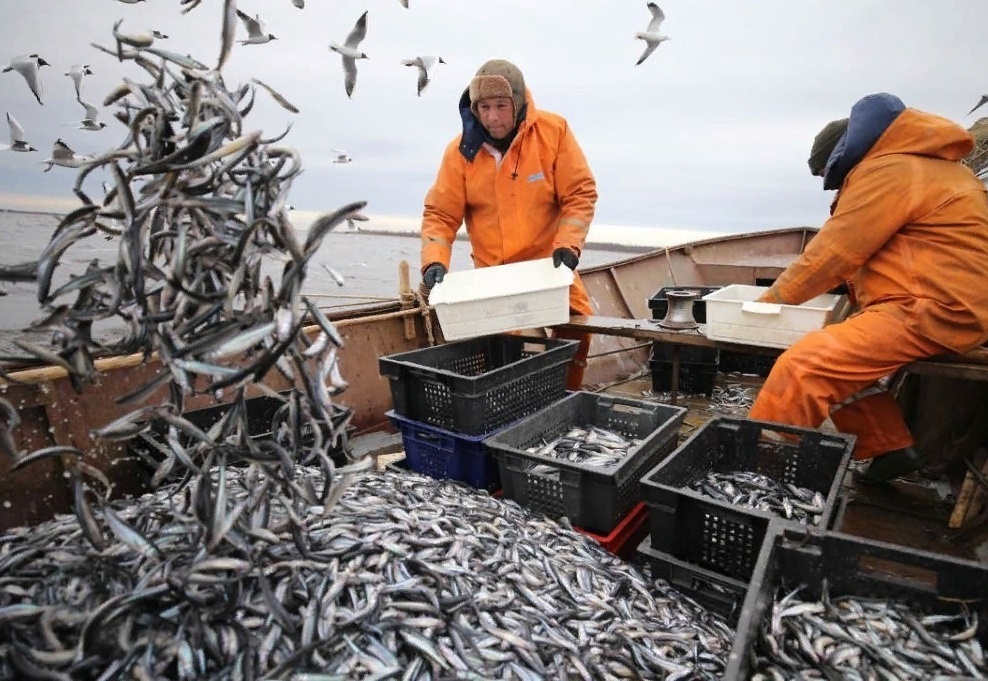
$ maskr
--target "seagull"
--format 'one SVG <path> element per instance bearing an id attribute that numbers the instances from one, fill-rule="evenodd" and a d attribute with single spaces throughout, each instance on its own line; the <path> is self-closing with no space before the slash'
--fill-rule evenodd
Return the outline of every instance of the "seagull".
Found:
<path id="1" fill-rule="evenodd" d="M 364 214 L 358 211 L 349 214 L 346 218 L 347 230 L 345 231 L 356 232 L 360 229 L 356 226 L 355 221 L 369 221 L 369 218 Z"/>
<path id="2" fill-rule="evenodd" d="M 86 112 L 86 117 L 75 125 L 80 129 L 90 131 L 99 131 L 106 127 L 106 123 L 97 120 L 99 112 L 97 107 L 80 99 L 77 99 L 78 103 L 82 105 Z"/>
<path id="3" fill-rule="evenodd" d="M 341 54 L 345 78 L 345 88 L 348 98 L 352 97 L 352 93 L 356 82 L 357 73 L 356 66 L 356 59 L 368 59 L 366 54 L 357 50 L 357 46 L 366 37 L 367 21 L 367 11 L 365 11 L 357 21 L 342 47 L 334 43 L 330 43 L 330 49 Z"/>
<path id="4" fill-rule="evenodd" d="M 50 157 L 41 162 L 48 165 L 44 172 L 50 171 L 53 165 L 58 165 L 63 167 L 74 168 L 80 167 L 92 159 L 89 157 L 77 155 L 63 140 L 57 139 L 53 146 L 52 152 Z"/>
<path id="5" fill-rule="evenodd" d="M 978 103 L 969 111 L 967 115 L 969 115 L 982 106 L 986 103 L 988 103 L 988 95 L 982 95 Z"/>
<path id="6" fill-rule="evenodd" d="M 405 8 L 408 9 L 409 7 L 409 0 L 399 0 L 400 4 Z"/>
<path id="7" fill-rule="evenodd" d="M 0 150 L 8 150 L 19 152 L 28 152 L 37 151 L 37 149 L 31 146 L 26 142 L 23 128 L 15 118 L 8 112 L 7 119 L 10 131 L 10 145 L 0 145 Z"/>
<path id="8" fill-rule="evenodd" d="M 241 45 L 252 44 L 262 44 L 277 39 L 274 35 L 266 32 L 266 25 L 260 18 L 258 14 L 254 19 L 238 9 L 236 12 L 238 17 L 241 19 L 249 35 L 248 39 L 240 41 Z"/>
<path id="9" fill-rule="evenodd" d="M 64 75 L 71 77 L 73 81 L 78 100 L 81 94 L 81 84 L 84 76 L 93 74 L 88 64 L 82 65 L 72 65 L 69 70 Z"/>
<path id="10" fill-rule="evenodd" d="M 144 0 L 117 0 L 125 4 L 136 4 L 139 2 L 146 1 Z"/>
<path id="11" fill-rule="evenodd" d="M 297 8 L 302 9 L 304 8 L 304 4 L 305 0 L 291 0 L 293 5 Z"/>
<path id="12" fill-rule="evenodd" d="M 402 64 L 406 66 L 416 66 L 419 73 L 417 91 L 419 97 L 430 81 L 429 72 L 437 63 L 442 64 L 446 64 L 442 57 L 428 56 L 421 56 L 408 60 L 403 60 Z"/>
<path id="13" fill-rule="evenodd" d="M 646 48 L 637 62 L 636 66 L 644 62 L 647 57 L 658 47 L 660 43 L 670 38 L 658 32 L 665 18 L 665 16 L 661 8 L 655 2 L 648 2 L 647 7 L 653 16 L 645 32 L 639 32 L 635 34 L 635 38 L 643 40 L 647 43 Z"/>
<path id="14" fill-rule="evenodd" d="M 43 104 L 41 99 L 42 87 L 39 77 L 39 68 L 42 66 L 50 66 L 50 64 L 43 59 L 37 54 L 29 54 L 16 57 L 12 59 L 7 67 L 2 70 L 2 72 L 16 71 L 23 76 L 39 104 Z"/>
<path id="15" fill-rule="evenodd" d="M 337 154 L 332 163 L 343 164 L 352 162 L 352 158 L 343 150 L 337 149 L 333 149 L 331 150 Z"/>

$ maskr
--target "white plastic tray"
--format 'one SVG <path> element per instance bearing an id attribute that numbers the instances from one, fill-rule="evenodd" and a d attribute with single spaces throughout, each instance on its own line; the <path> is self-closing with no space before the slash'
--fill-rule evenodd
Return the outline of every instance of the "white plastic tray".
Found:
<path id="1" fill-rule="evenodd" d="M 807 333 L 839 320 L 845 311 L 844 296 L 825 294 L 816 297 L 800 305 L 795 305 L 755 302 L 769 287 L 742 285 L 729 285 L 704 296 L 706 303 L 706 336 L 711 339 L 766 347 L 787 348 Z"/>
<path id="2" fill-rule="evenodd" d="M 448 273 L 430 292 L 429 302 L 435 309 L 445 340 L 456 340 L 497 333 L 562 324 L 569 321 L 569 288 L 574 280 L 574 273 L 565 266 L 554 268 L 551 257 L 532 261 Z"/>

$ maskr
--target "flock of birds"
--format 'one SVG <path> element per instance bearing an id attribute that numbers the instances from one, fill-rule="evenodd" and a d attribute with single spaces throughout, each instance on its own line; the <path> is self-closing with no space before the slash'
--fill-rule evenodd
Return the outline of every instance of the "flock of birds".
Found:
<path id="1" fill-rule="evenodd" d="M 357 79 L 357 61 L 368 58 L 367 54 L 359 49 L 367 34 L 368 11 L 364 11 L 341 45 L 333 41 L 328 49 L 340 55 L 344 76 L 344 88 L 348 98 L 352 98 Z M 74 125 L 79 129 L 89 131 L 101 131 L 107 124 L 99 119 L 99 108 L 82 98 L 82 84 L 85 77 L 94 74 L 89 64 L 74 64 L 65 73 L 73 82 L 77 101 L 85 111 L 84 117 Z M 160 53 L 165 52 L 155 46 L 155 41 L 166 40 L 168 36 L 154 29 L 143 33 L 125 33 L 120 30 L 122 19 L 114 24 L 113 33 L 116 44 L 116 51 L 94 45 L 98 49 L 120 58 L 126 47 Z M 43 89 L 40 75 L 41 68 L 50 64 L 37 53 L 15 56 L 2 72 L 15 72 L 21 75 L 39 104 L 43 104 Z M 640 65 L 669 37 L 659 32 L 666 15 L 655 2 L 647 2 L 647 7 L 652 17 L 646 30 L 635 34 L 635 38 L 644 41 L 647 46 L 635 65 Z M 256 45 L 268 43 L 277 39 L 260 15 L 252 16 L 236 8 L 235 15 L 242 25 L 248 36 L 238 42 L 242 45 Z M 92 156 L 76 154 L 60 137 L 53 144 L 51 155 L 43 161 L 46 173 L 55 165 L 70 168 L 78 168 L 92 160 Z M 431 80 L 436 65 L 448 63 L 439 55 L 422 55 L 400 61 L 403 66 L 416 68 L 417 74 L 417 96 L 421 96 Z M 23 126 L 11 113 L 7 112 L 10 144 L 0 144 L 0 149 L 21 152 L 39 151 L 28 140 Z M 352 159 L 343 150 L 333 150 L 337 153 L 332 162 L 338 164 L 350 163 Z M 183 14 L 198 6 L 201 0 L 181 0 Z M 290 0 L 296 8 L 304 9 L 305 0 Z M 116 0 L 125 4 L 136 4 L 147 0 Z M 404 9 L 409 7 L 409 0 L 399 0 Z"/>

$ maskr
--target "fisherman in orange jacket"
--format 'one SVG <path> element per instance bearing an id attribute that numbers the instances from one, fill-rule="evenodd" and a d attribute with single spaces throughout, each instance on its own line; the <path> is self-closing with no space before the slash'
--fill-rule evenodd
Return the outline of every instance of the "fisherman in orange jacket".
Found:
<path id="1" fill-rule="evenodd" d="M 874 387 L 877 381 L 913 361 L 945 353 L 964 353 L 988 341 L 988 202 L 985 185 L 960 161 L 973 149 L 974 139 L 965 129 L 939 116 L 908 108 L 895 96 L 883 93 L 866 96 L 851 107 L 850 118 L 830 123 L 818 136 L 810 160 L 811 173 L 823 177 L 825 190 L 840 189 L 829 219 L 800 256 L 778 277 L 761 301 L 799 305 L 846 282 L 860 310 L 846 320 L 806 335 L 780 356 L 750 412 L 750 418 L 818 428 L 829 415 L 838 430 L 856 435 L 855 459 L 871 459 L 858 480 L 876 484 L 913 472 L 925 465 L 892 394 Z"/>
<path id="2" fill-rule="evenodd" d="M 466 224 L 475 268 L 552 257 L 555 266 L 564 265 L 575 272 L 593 216 L 597 197 L 595 180 L 579 145 L 564 117 L 536 108 L 519 69 L 507 60 L 489 60 L 479 69 L 458 103 L 464 130 L 446 148 L 436 181 L 425 198 L 421 257 L 423 284 L 429 290 L 448 272 L 453 241 L 462 222 Z M 580 341 L 568 371 L 567 390 L 580 390 L 590 342 L 588 333 L 556 331 L 553 335 Z M 570 314 L 593 315 L 590 299 L 576 272 L 570 292 Z"/>

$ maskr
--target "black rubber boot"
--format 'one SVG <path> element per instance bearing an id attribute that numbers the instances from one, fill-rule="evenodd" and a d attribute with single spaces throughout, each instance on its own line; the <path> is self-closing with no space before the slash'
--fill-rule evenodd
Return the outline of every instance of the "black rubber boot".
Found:
<path id="1" fill-rule="evenodd" d="M 873 458 L 864 471 L 856 473 L 856 481 L 867 484 L 875 484 L 884 483 L 918 470 L 925 465 L 925 460 L 912 446 L 890 452 Z"/>

